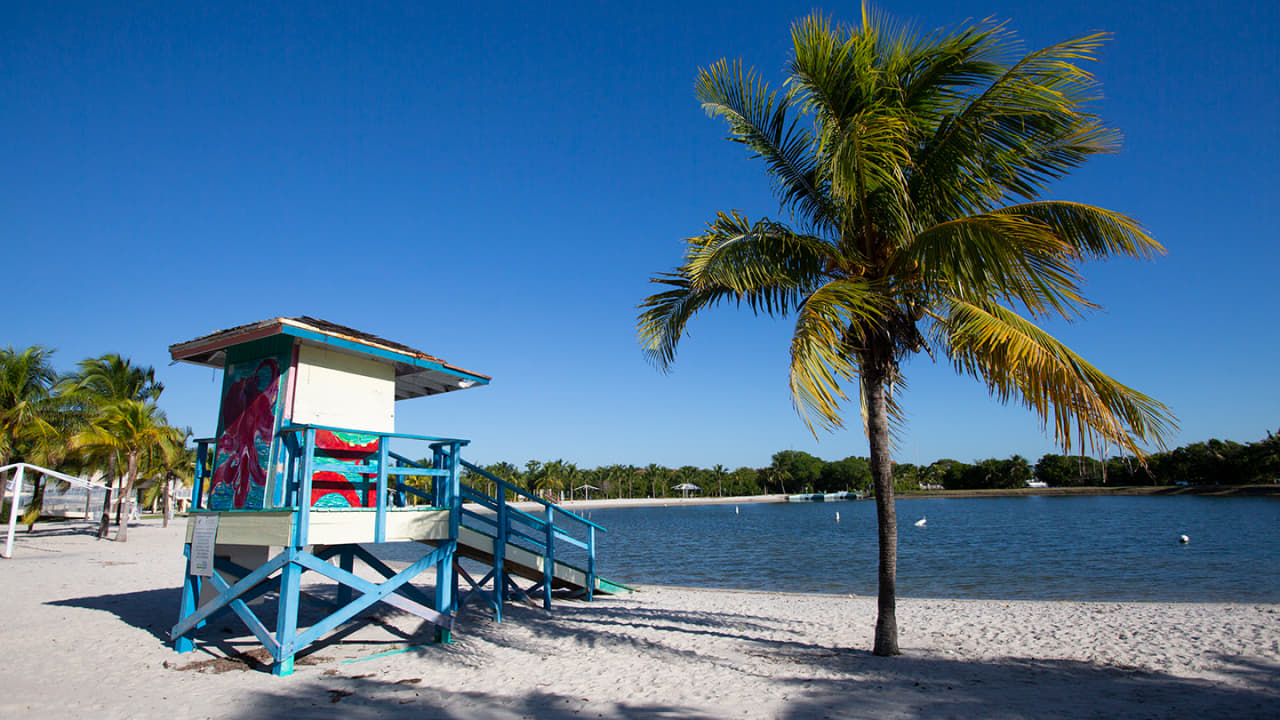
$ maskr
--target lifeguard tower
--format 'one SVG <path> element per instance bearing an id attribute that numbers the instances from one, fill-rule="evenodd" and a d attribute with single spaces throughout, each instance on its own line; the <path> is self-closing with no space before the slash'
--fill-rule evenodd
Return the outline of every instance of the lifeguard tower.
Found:
<path id="1" fill-rule="evenodd" d="M 433 623 L 438 641 L 449 642 L 458 605 L 473 596 L 482 599 L 500 622 L 504 600 L 540 593 L 548 610 L 554 588 L 575 591 L 588 600 L 596 593 L 626 589 L 595 574 L 596 524 L 521 490 L 461 459 L 465 439 L 395 433 L 394 402 L 488 384 L 490 377 L 450 365 L 421 351 L 346 327 L 308 317 L 281 317 L 228 329 L 169 347 L 172 359 L 224 370 L 217 437 L 197 442 L 197 468 L 184 550 L 188 558 L 178 621 L 170 633 L 179 652 L 194 650 L 196 629 L 216 613 L 232 610 L 272 654 L 275 675 L 292 673 L 294 655 L 380 601 Z M 361 544 L 419 542 L 431 549 L 405 568 L 395 571 Z M 337 584 L 337 593 L 324 597 L 304 591 L 301 581 L 306 572 Z M 299 605 L 305 595 L 328 613 L 308 627 L 299 629 Z M 457 564 L 461 556 L 486 564 L 488 571 L 478 582 Z M 489 481 L 493 496 L 461 483 L 463 470 Z M 384 579 L 378 584 L 354 573 L 356 560 Z M 413 582 L 434 568 L 434 586 L 429 592 Z M 557 548 L 575 556 L 573 565 L 556 558 Z M 513 577 L 529 578 L 535 584 L 522 589 Z M 459 597 L 459 578 L 468 580 L 469 590 Z M 521 509 L 508 502 L 535 502 Z"/>

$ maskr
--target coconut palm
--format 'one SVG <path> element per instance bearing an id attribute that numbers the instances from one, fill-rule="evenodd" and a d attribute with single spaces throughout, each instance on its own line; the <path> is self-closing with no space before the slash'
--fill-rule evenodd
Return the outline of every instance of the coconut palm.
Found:
<path id="1" fill-rule="evenodd" d="M 31 346 L 19 352 L 10 346 L 0 352 L 0 466 L 17 459 L 47 465 L 48 456 L 58 444 L 60 436 L 60 408 L 52 391 L 59 378 L 50 361 L 53 351 L 39 346 Z"/>
<path id="2" fill-rule="evenodd" d="M 192 430 L 188 427 L 180 430 L 174 429 L 176 442 L 167 442 L 152 447 L 145 457 L 147 473 L 156 480 L 143 500 L 143 505 L 153 505 L 158 499 L 162 504 L 162 524 L 166 528 L 173 515 L 173 500 L 172 493 L 176 483 L 182 486 L 190 486 L 194 483 L 195 460 L 195 449 L 187 445 L 187 441 L 193 436 Z"/>
<path id="3" fill-rule="evenodd" d="M 63 396 L 70 399 L 88 415 L 104 412 L 106 408 L 121 401 L 157 401 L 163 390 L 163 385 L 155 381 L 155 369 L 150 366 L 134 366 L 131 361 L 115 353 L 107 353 L 95 358 L 89 358 L 78 362 L 78 372 L 60 381 L 59 390 Z M 107 537 L 113 493 L 124 458 L 120 453 L 105 446 L 99 445 L 80 449 L 89 459 L 105 469 L 107 488 L 99 530 L 99 537 Z M 116 520 L 118 526 L 122 524 L 123 502 L 117 505 Z"/>
<path id="4" fill-rule="evenodd" d="M 1106 36 L 1094 34 L 1023 54 L 1004 26 L 974 25 L 920 37 L 894 29 L 864 8 L 860 24 L 840 26 L 817 14 L 795 23 L 786 85 L 778 92 L 739 62 L 722 61 L 700 72 L 696 91 L 707 112 L 728 122 L 731 137 L 764 161 L 786 218 L 752 220 L 737 211 L 718 213 L 703 233 L 687 240 L 684 264 L 652 279 L 664 287 L 642 304 L 638 326 L 643 346 L 659 368 L 667 369 L 690 319 L 700 310 L 726 300 L 767 315 L 795 315 L 789 374 L 794 406 L 811 430 L 841 428 L 841 403 L 856 391 L 869 443 L 879 530 L 879 594 L 874 653 L 897 655 L 896 592 L 897 536 L 891 470 L 891 426 L 903 421 L 896 398 L 903 358 L 923 351 L 978 379 L 1002 402 L 1016 401 L 1034 411 L 1063 447 L 1111 445 L 1140 455 L 1146 442 L 1161 445 L 1174 424 L 1167 407 L 1102 373 L 1033 322 L 1054 316 L 1075 319 L 1096 308 L 1081 294 L 1080 264 L 1113 255 L 1150 258 L 1164 251 L 1131 217 L 1088 205 L 1040 198 L 1048 185 L 1091 156 L 1118 148 L 1117 136 L 1090 111 L 1097 84 L 1081 63 L 1092 59 Z"/>
<path id="5" fill-rule="evenodd" d="M 716 464 L 711 471 L 717 483 L 717 496 L 724 497 L 723 486 L 723 481 L 728 472 L 726 467 L 720 464 Z"/>
<path id="6" fill-rule="evenodd" d="M 67 459 L 67 439 L 82 423 L 83 415 L 70 399 L 58 393 L 59 379 L 49 360 L 53 352 L 40 346 L 31 346 L 20 352 L 10 347 L 0 351 L 0 465 L 18 460 L 48 467 L 61 467 Z M 22 522 L 32 529 L 40 514 L 46 482 L 44 476 L 37 476 L 27 510 L 23 513 Z"/>
<path id="7" fill-rule="evenodd" d="M 72 437 L 72 445 L 79 449 L 117 454 L 122 458 L 126 468 L 120 498 L 124 520 L 120 522 L 116 541 L 127 542 L 128 516 L 132 502 L 133 487 L 139 476 L 139 470 L 144 458 L 157 454 L 170 457 L 180 453 L 184 445 L 185 435 L 182 431 L 169 426 L 163 412 L 153 403 L 130 399 L 117 401 L 105 406 L 86 428 Z"/>
<path id="8" fill-rule="evenodd" d="M 77 364 L 80 370 L 66 381 L 68 391 L 81 393 L 85 398 L 105 404 L 119 400 L 157 401 L 164 389 L 163 384 L 156 381 L 154 368 L 150 366 L 134 366 L 130 360 L 114 353 L 108 353 L 98 357 L 85 359 Z"/>

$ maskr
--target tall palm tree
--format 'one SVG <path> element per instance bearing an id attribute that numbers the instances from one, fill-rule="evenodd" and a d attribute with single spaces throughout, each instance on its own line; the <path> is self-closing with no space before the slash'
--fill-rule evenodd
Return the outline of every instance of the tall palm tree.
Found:
<path id="1" fill-rule="evenodd" d="M 180 452 L 184 445 L 185 435 L 182 431 L 169 426 L 163 412 L 153 403 L 132 399 L 118 401 L 105 406 L 100 414 L 91 421 L 88 427 L 75 435 L 72 440 L 73 447 L 117 453 L 123 458 L 126 468 L 120 497 L 124 520 L 120 522 L 116 541 L 127 542 L 128 514 L 131 508 L 133 487 L 138 478 L 140 466 L 144 458 L 153 453 L 171 457 Z"/>
<path id="2" fill-rule="evenodd" d="M 1106 36 L 1094 34 L 1023 54 L 1004 26 L 978 25 L 918 37 L 896 30 L 864 8 L 860 24 L 843 27 L 815 13 L 792 26 L 793 51 L 783 91 L 775 91 L 739 62 L 722 61 L 701 71 L 696 90 L 707 112 L 728 122 L 731 137 L 764 161 L 787 220 L 751 219 L 737 211 L 717 213 L 703 234 L 687 239 L 684 264 L 652 279 L 665 288 L 642 303 L 638 326 L 642 344 L 659 368 L 668 368 L 689 320 L 701 309 L 729 300 L 768 315 L 796 315 L 789 368 L 793 404 L 811 430 L 839 428 L 847 387 L 856 386 L 870 448 L 878 518 L 879 590 L 874 653 L 897 655 L 896 592 L 897 534 L 891 471 L 891 426 L 903 420 L 893 390 L 902 383 L 900 360 L 919 351 L 946 358 L 958 372 L 974 376 L 1004 403 L 1014 399 L 1034 411 L 1063 447 L 1112 445 L 1139 455 L 1148 441 L 1161 445 L 1175 422 L 1165 406 L 1105 375 L 1032 322 L 1053 315 L 1074 319 L 1097 307 L 1081 295 L 1081 263 L 1113 255 L 1150 258 L 1164 251 L 1134 220 L 1116 212 L 1073 202 L 1039 199 L 1048 184 L 1095 154 L 1115 151 L 1119 140 L 1089 110 L 1097 85 L 1081 63 L 1092 59 Z"/>

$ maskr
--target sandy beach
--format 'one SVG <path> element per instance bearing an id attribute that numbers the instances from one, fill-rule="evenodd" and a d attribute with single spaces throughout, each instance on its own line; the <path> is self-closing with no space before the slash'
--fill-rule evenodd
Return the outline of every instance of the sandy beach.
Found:
<path id="1" fill-rule="evenodd" d="M 182 519 L 165 529 L 149 519 L 132 527 L 126 545 L 93 539 L 82 524 L 49 524 L 18 538 L 13 559 L 0 561 L 0 717 L 189 718 L 237 717 L 448 718 L 839 718 L 1272 717 L 1280 703 L 1280 605 L 959 601 L 906 599 L 899 603 L 903 657 L 878 658 L 869 653 L 875 609 L 874 598 L 641 587 L 641 592 L 586 603 L 562 598 L 551 613 L 513 603 L 502 625 L 472 606 L 461 612 L 453 645 L 432 645 L 415 618 L 388 609 L 357 630 L 342 630 L 299 661 L 295 675 L 279 679 L 263 669 L 261 649 L 234 616 L 222 616 L 204 630 L 197 651 L 179 656 L 166 640 L 179 606 Z"/>

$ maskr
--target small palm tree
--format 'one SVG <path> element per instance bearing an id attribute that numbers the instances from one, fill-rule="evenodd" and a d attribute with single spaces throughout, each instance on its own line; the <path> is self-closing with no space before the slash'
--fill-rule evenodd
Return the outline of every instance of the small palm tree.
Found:
<path id="1" fill-rule="evenodd" d="M 768 315 L 795 315 L 789 380 L 795 407 L 811 430 L 841 428 L 841 407 L 851 386 L 863 409 L 876 497 L 879 534 L 879 600 L 874 653 L 897 655 L 896 592 L 897 535 L 891 468 L 890 424 L 903 420 L 893 390 L 902 384 L 901 359 L 922 352 L 947 360 L 961 373 L 976 377 L 1001 401 L 1016 400 L 1036 412 L 1064 447 L 1111 445 L 1140 455 L 1146 442 L 1161 444 L 1174 423 L 1167 407 L 1105 375 L 1032 322 L 1047 317 L 1076 318 L 1097 307 L 1083 297 L 1078 267 L 1085 261 L 1115 255 L 1149 258 L 1163 251 L 1130 217 L 1088 205 L 1039 198 L 1048 184 L 1093 155 L 1116 150 L 1117 138 L 1088 109 L 1097 96 L 1095 80 L 1080 64 L 1092 58 L 1105 38 L 1095 34 L 1022 54 L 1004 26 L 979 25 L 918 37 L 890 30 L 864 7 L 860 25 L 836 26 L 817 13 L 795 24 L 786 88 L 778 93 L 738 62 L 721 61 L 700 73 L 696 91 L 708 113 L 728 122 L 731 137 L 764 161 L 789 220 L 751 219 L 736 211 L 717 213 L 704 233 L 688 239 L 683 265 L 652 280 L 665 288 L 644 301 L 638 323 L 642 344 L 659 368 L 669 368 L 688 322 L 700 310 L 727 300 Z"/>
<path id="2" fill-rule="evenodd" d="M 72 446 L 91 451 L 96 450 L 119 455 L 123 459 L 126 469 L 120 497 L 124 520 L 120 522 L 116 541 L 127 542 L 128 518 L 132 503 L 133 487 L 139 476 L 139 470 L 144 458 L 155 454 L 168 457 L 176 456 L 183 448 L 185 437 L 183 431 L 169 426 L 163 412 L 152 403 L 136 400 L 120 400 L 104 407 L 99 415 L 92 420 L 88 427 L 75 435 L 72 440 Z"/>
<path id="3" fill-rule="evenodd" d="M 723 481 L 727 473 L 727 468 L 721 464 L 716 464 L 712 469 L 713 476 L 715 477 L 717 484 L 717 495 L 722 497 L 724 496 L 723 487 Z"/>
<path id="4" fill-rule="evenodd" d="M 189 427 L 179 430 L 175 429 L 175 439 L 180 438 L 180 442 L 170 442 L 155 446 L 147 454 L 147 468 L 150 475 L 159 481 L 152 486 L 151 494 L 144 499 L 144 504 L 154 503 L 158 498 L 162 503 L 162 525 L 166 528 L 173 515 L 173 501 L 172 492 L 176 484 L 180 486 L 191 486 L 194 481 L 195 459 L 195 450 L 186 444 L 193 434 Z"/>
<path id="5" fill-rule="evenodd" d="M 141 367 L 115 353 L 108 353 L 97 357 L 79 361 L 77 373 L 64 378 L 59 384 L 60 395 L 67 398 L 89 416 L 104 412 L 107 408 L 121 401 L 157 401 L 163 390 L 163 385 L 155 381 L 155 370 L 150 366 Z M 99 537 L 106 537 L 109 530 L 112 495 L 124 460 L 121 454 L 102 446 L 82 447 L 84 456 L 105 470 L 107 489 L 99 531 Z M 122 525 L 123 502 L 117 505 L 116 523 Z"/>

